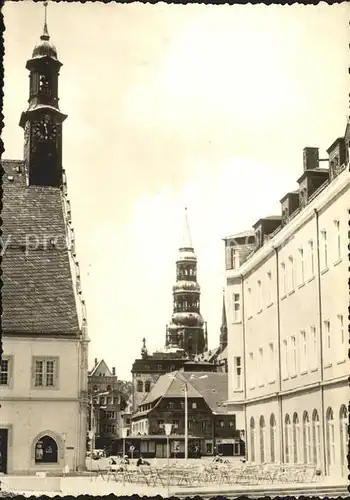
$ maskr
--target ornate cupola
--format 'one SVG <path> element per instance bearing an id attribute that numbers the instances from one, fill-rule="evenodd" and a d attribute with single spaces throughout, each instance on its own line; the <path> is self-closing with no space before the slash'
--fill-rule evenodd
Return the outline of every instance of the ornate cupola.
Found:
<path id="1" fill-rule="evenodd" d="M 44 2 L 45 14 L 43 31 L 39 43 L 35 45 L 31 58 L 26 62 L 26 67 L 29 71 L 29 79 L 30 83 L 29 90 L 28 109 L 22 113 L 19 124 L 24 130 L 24 157 L 28 185 L 37 185 L 58 187 L 62 186 L 62 122 L 68 117 L 59 111 L 58 84 L 59 71 L 62 65 L 57 56 L 57 50 L 50 40 L 47 25 L 47 2 Z"/>
<path id="2" fill-rule="evenodd" d="M 203 353 L 206 347 L 204 328 L 204 321 L 200 313 L 200 287 L 197 281 L 197 258 L 194 251 L 191 239 L 187 213 L 187 209 L 185 209 L 185 215 L 183 237 L 182 243 L 180 247 L 176 263 L 176 283 L 173 288 L 173 314 L 167 332 L 166 347 L 173 348 L 179 347 L 184 350 L 186 355 L 191 358 L 198 354 Z"/>
<path id="3" fill-rule="evenodd" d="M 227 331 L 228 333 L 227 324 L 226 306 L 225 303 L 225 288 L 223 291 L 223 297 L 222 316 L 222 320 L 220 330 L 220 347 L 221 351 L 224 350 L 227 345 L 228 340 L 227 337 Z"/>

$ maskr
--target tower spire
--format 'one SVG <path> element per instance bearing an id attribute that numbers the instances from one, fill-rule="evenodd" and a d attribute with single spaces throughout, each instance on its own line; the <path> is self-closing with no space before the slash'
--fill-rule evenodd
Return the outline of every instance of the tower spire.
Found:
<path id="1" fill-rule="evenodd" d="M 187 248 L 191 249 L 193 248 L 192 243 L 189 224 L 188 217 L 187 207 L 185 207 L 184 221 L 184 225 L 183 232 L 181 248 Z"/>
<path id="2" fill-rule="evenodd" d="M 220 330 L 220 346 L 222 350 L 227 346 L 227 317 L 226 313 L 225 296 L 225 290 L 223 287 L 223 295 L 222 316 L 222 320 Z"/>
<path id="3" fill-rule="evenodd" d="M 50 38 L 47 26 L 47 13 L 48 1 L 45 0 L 43 3 L 44 9 L 44 22 L 43 33 L 40 38 L 42 39 L 40 40 L 49 40 Z"/>

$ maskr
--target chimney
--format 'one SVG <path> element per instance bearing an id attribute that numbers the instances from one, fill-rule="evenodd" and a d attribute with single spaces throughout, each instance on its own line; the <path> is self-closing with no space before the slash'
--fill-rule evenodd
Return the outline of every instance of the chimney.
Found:
<path id="1" fill-rule="evenodd" d="M 115 376 L 116 375 L 116 371 L 115 367 L 112 367 L 112 375 Z"/>
<path id="2" fill-rule="evenodd" d="M 319 166 L 319 148 L 313 147 L 305 147 L 303 151 L 303 159 L 304 171 L 309 170 L 317 169 Z"/>
<path id="3" fill-rule="evenodd" d="M 95 367 L 98 363 L 98 359 L 96 358 L 95 357 L 94 361 Z"/>

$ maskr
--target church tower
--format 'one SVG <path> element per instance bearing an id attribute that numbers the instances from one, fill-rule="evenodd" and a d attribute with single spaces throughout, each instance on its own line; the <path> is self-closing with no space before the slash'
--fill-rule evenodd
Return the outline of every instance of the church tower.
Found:
<path id="1" fill-rule="evenodd" d="M 59 71 L 62 65 L 57 56 L 57 50 L 50 40 L 47 25 L 47 2 L 44 2 L 45 12 L 45 17 L 43 31 L 39 43 L 35 45 L 31 58 L 26 62 L 26 67 L 29 71 L 29 90 L 28 109 L 22 113 L 19 124 L 24 130 L 24 159 L 28 185 L 61 187 L 62 181 L 62 122 L 68 117 L 60 112 L 58 102 L 58 83 Z"/>
<path id="2" fill-rule="evenodd" d="M 185 214 L 183 238 L 176 263 L 176 283 L 173 288 L 173 315 L 167 329 L 166 348 L 175 348 L 184 350 L 185 355 L 191 358 L 206 351 L 206 338 L 204 330 L 204 321 L 200 312 L 200 287 L 197 281 L 197 258 L 194 251 L 191 239 L 187 213 L 187 209 L 185 209 Z"/>
<path id="3" fill-rule="evenodd" d="M 225 348 L 226 348 L 228 340 L 227 339 L 227 330 L 228 332 L 227 325 L 227 317 L 226 313 L 225 296 L 225 290 L 223 290 L 223 297 L 222 316 L 222 320 L 220 330 L 220 348 L 222 352 Z"/>

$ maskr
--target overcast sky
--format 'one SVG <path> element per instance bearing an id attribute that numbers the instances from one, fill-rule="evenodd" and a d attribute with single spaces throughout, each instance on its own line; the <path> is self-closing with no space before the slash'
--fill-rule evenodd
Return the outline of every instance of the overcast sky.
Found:
<path id="1" fill-rule="evenodd" d="M 224 283 L 224 236 L 249 228 L 261 217 L 280 212 L 279 201 L 286 192 L 297 188 L 296 181 L 302 171 L 302 149 L 306 146 L 319 146 L 323 157 L 328 146 L 344 132 L 348 110 L 349 66 L 348 34 L 349 4 L 308 6 L 234 6 L 122 4 L 48 2 L 48 29 L 62 64 L 59 87 L 61 111 L 68 115 L 63 132 L 63 162 L 67 175 L 78 259 L 81 265 L 83 290 L 87 305 L 90 338 L 90 360 L 103 357 L 110 366 L 116 366 L 119 378 L 129 378 L 132 361 L 139 355 L 144 335 L 150 351 L 164 347 L 165 327 L 172 314 L 172 286 L 175 280 L 175 256 L 181 240 L 183 210 L 188 207 L 193 242 L 199 263 L 199 281 L 202 289 L 201 308 L 204 319 L 208 322 L 209 343 L 212 348 L 218 343 L 221 317 L 221 296 Z M 25 65 L 42 31 L 44 10 L 41 4 L 23 1 L 6 3 L 3 10 L 6 25 L 5 40 L 5 158 L 21 159 L 23 154 L 23 131 L 18 125 L 21 112 L 27 107 L 28 75 Z"/>

